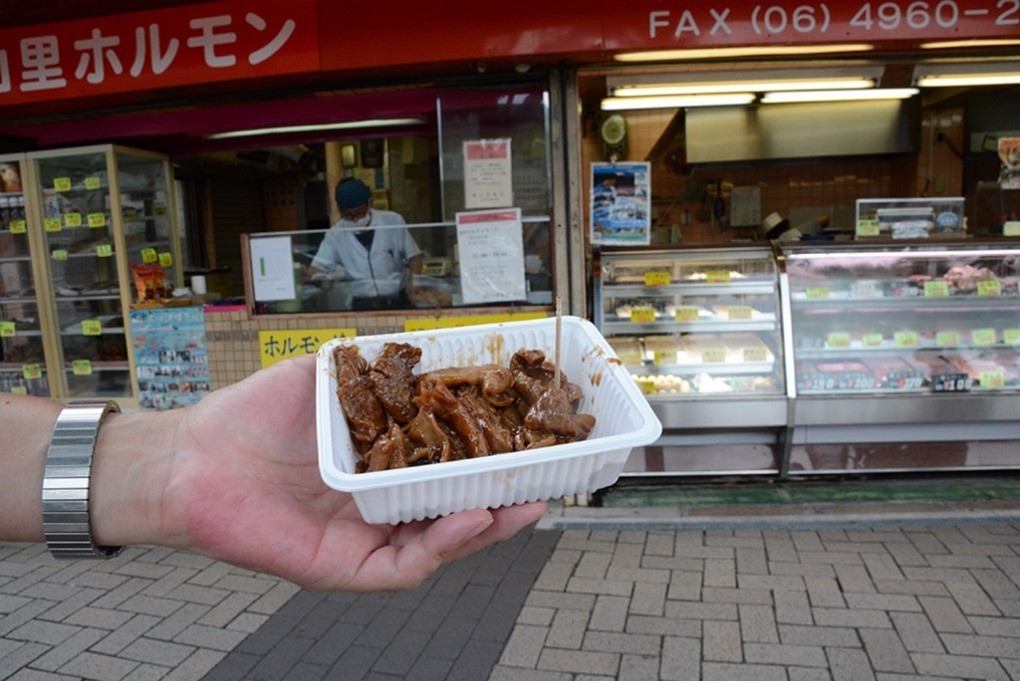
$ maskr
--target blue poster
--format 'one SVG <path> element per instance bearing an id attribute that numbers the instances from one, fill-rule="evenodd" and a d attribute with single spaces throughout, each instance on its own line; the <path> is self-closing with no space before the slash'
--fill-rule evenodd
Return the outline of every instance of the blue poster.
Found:
<path id="1" fill-rule="evenodd" d="M 195 403 L 210 392 L 210 378 L 203 308 L 199 306 L 132 310 L 130 314 L 131 333 L 135 359 L 135 370 L 141 409 L 160 410 L 187 406 Z"/>
<path id="2" fill-rule="evenodd" d="M 651 206 L 650 173 L 650 164 L 642 162 L 629 163 L 592 163 L 591 219 L 593 244 L 610 245 L 648 245 L 650 241 L 650 210 Z"/>

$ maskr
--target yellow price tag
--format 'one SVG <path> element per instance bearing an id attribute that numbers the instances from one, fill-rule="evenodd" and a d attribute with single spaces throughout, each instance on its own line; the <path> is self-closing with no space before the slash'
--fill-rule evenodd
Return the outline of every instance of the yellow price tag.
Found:
<path id="1" fill-rule="evenodd" d="M 874 333 L 862 335 L 862 343 L 863 347 L 874 348 L 883 346 L 884 338 L 882 334 Z"/>
<path id="2" fill-rule="evenodd" d="M 89 213 L 87 216 L 87 223 L 89 228 L 95 228 L 104 227 L 106 223 L 105 213 Z"/>
<path id="3" fill-rule="evenodd" d="M 173 266 L 173 255 L 169 252 L 162 252 L 158 254 L 159 264 L 165 268 Z"/>
<path id="4" fill-rule="evenodd" d="M 44 231 L 49 232 L 58 232 L 62 230 L 62 222 L 60 218 L 44 218 Z"/>
<path id="5" fill-rule="evenodd" d="M 746 320 L 750 320 L 752 316 L 752 308 L 748 306 L 733 306 L 728 309 L 728 319 L 732 321 Z"/>
<path id="6" fill-rule="evenodd" d="M 980 329 L 975 329 L 971 331 L 971 337 L 972 343 L 976 346 L 990 346 L 995 344 L 996 340 L 996 330 L 993 328 L 982 328 Z"/>
<path id="7" fill-rule="evenodd" d="M 977 291 L 979 296 L 997 296 L 1001 295 L 1001 283 L 996 280 L 981 280 L 977 282 Z"/>
<path id="8" fill-rule="evenodd" d="M 830 291 L 828 287 L 807 287 L 805 291 L 807 298 L 811 300 L 823 300 L 829 298 Z"/>
<path id="9" fill-rule="evenodd" d="M 720 363 L 725 362 L 726 356 L 726 352 L 724 348 L 708 348 L 701 352 L 702 363 Z"/>
<path id="10" fill-rule="evenodd" d="M 72 361 L 72 374 L 78 376 L 87 376 L 93 373 L 91 361 L 87 359 L 76 359 Z"/>
<path id="11" fill-rule="evenodd" d="M 880 222 L 876 219 L 865 219 L 857 221 L 856 234 L 858 236 L 872 237 L 880 235 Z"/>
<path id="12" fill-rule="evenodd" d="M 834 332 L 827 335 L 827 347 L 831 349 L 845 349 L 850 347 L 851 341 L 851 337 L 849 333 L 845 332 Z"/>
<path id="13" fill-rule="evenodd" d="M 664 351 L 655 351 L 653 354 L 653 365 L 666 365 L 675 364 L 677 359 L 676 352 Z"/>
<path id="14" fill-rule="evenodd" d="M 68 261 L 68 252 L 63 249 L 58 249 L 51 252 L 51 256 L 53 260 L 60 261 Z"/>
<path id="15" fill-rule="evenodd" d="M 12 234 L 21 234 L 26 233 L 27 229 L 27 225 L 26 220 L 22 219 L 18 219 L 10 222 L 9 229 Z"/>
<path id="16" fill-rule="evenodd" d="M 914 348 L 918 346 L 918 334 L 914 331 L 902 331 L 894 333 L 894 339 L 896 347 L 905 348 Z"/>
<path id="17" fill-rule="evenodd" d="M 938 332 L 936 336 L 936 342 L 939 347 L 954 347 L 959 345 L 959 334 L 956 332 Z"/>
<path id="18" fill-rule="evenodd" d="M 16 336 L 16 328 L 14 322 L 6 321 L 0 321 L 0 337 L 6 338 L 10 338 Z"/>
<path id="19" fill-rule="evenodd" d="M 18 385 L 20 386 L 12 386 L 10 390 L 11 393 L 14 394 L 27 395 L 27 387 Z"/>
<path id="20" fill-rule="evenodd" d="M 98 320 L 83 320 L 81 324 L 82 328 L 82 334 L 88 336 L 97 336 L 102 334 L 102 323 Z"/>
<path id="21" fill-rule="evenodd" d="M 1005 387 L 1005 375 L 1004 371 L 985 371 L 980 373 L 979 378 L 980 386 L 985 389 L 997 389 Z"/>
<path id="22" fill-rule="evenodd" d="M 654 308 L 641 307 L 637 308 L 633 308 L 630 315 L 630 321 L 636 323 L 646 323 L 655 322 L 656 318 L 656 314 Z"/>
<path id="23" fill-rule="evenodd" d="M 158 259 L 157 251 L 153 248 L 146 248 L 141 250 L 142 260 L 143 258 L 143 263 L 148 264 L 155 263 Z"/>
<path id="24" fill-rule="evenodd" d="M 757 362 L 766 362 L 768 356 L 766 347 L 761 346 L 755 346 L 751 347 L 747 347 L 743 349 L 743 361 L 748 363 Z"/>
<path id="25" fill-rule="evenodd" d="M 99 189 L 101 185 L 101 181 L 99 177 L 93 176 L 84 178 L 84 185 L 87 190 L 94 190 Z"/>
<path id="26" fill-rule="evenodd" d="M 675 320 L 679 322 L 697 322 L 700 318 L 700 312 L 698 307 L 680 307 L 675 310 Z"/>
<path id="27" fill-rule="evenodd" d="M 1003 329 L 1003 342 L 1007 345 L 1020 345 L 1020 328 Z"/>
<path id="28" fill-rule="evenodd" d="M 113 254 L 113 248 L 111 244 L 99 244 L 97 247 L 97 255 L 100 257 L 111 257 Z"/>
<path id="29" fill-rule="evenodd" d="M 71 179 L 68 177 L 59 177 L 54 179 L 54 188 L 56 191 L 63 192 L 71 190 Z"/>
<path id="30" fill-rule="evenodd" d="M 655 271 L 653 272 L 646 272 L 644 276 L 645 280 L 645 286 L 662 286 L 671 284 L 670 272 L 660 271 Z"/>
<path id="31" fill-rule="evenodd" d="M 729 271 L 723 270 L 711 270 L 706 272 L 706 282 L 710 284 L 727 284 L 731 282 L 731 276 Z"/>
<path id="32" fill-rule="evenodd" d="M 945 297 L 949 295 L 948 285 L 946 281 L 940 280 L 933 280 L 924 283 L 924 295 L 927 297 Z"/>
<path id="33" fill-rule="evenodd" d="M 652 380 L 646 377 L 635 377 L 635 380 L 642 394 L 651 394 L 655 392 L 654 388 L 654 384 Z"/>
<path id="34" fill-rule="evenodd" d="M 42 378 L 42 370 L 40 364 L 35 363 L 33 364 L 29 364 L 23 365 L 22 369 L 23 377 L 27 380 Z"/>
<path id="35" fill-rule="evenodd" d="M 67 227 L 82 227 L 82 217 L 81 213 L 75 212 L 64 214 L 64 225 Z"/>

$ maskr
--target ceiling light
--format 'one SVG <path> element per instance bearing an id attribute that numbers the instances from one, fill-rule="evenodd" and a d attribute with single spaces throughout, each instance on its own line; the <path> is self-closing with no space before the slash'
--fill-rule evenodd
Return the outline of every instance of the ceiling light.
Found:
<path id="1" fill-rule="evenodd" d="M 423 119 L 413 118 L 399 118 L 395 119 L 374 119 L 332 123 L 286 126 L 239 130 L 208 135 L 204 139 L 223 139 L 241 137 L 327 131 L 416 125 L 425 123 Z"/>
<path id="2" fill-rule="evenodd" d="M 859 43 L 844 44 L 768 46 L 757 46 L 655 51 L 622 53 L 614 55 L 615 60 L 625 62 L 665 61 L 747 57 L 749 56 L 766 58 L 773 56 L 858 52 L 874 50 L 874 45 Z"/>
<path id="3" fill-rule="evenodd" d="M 842 89 L 863 89 L 875 87 L 875 80 L 870 78 L 856 77 L 854 78 L 810 79 L 767 79 L 755 81 L 710 82 L 704 83 L 620 86 L 612 90 L 613 96 L 620 97 L 707 94 L 758 91 L 819 90 Z"/>
<path id="4" fill-rule="evenodd" d="M 971 63 L 934 64 L 919 64 L 914 71 L 915 84 L 919 87 L 957 87 L 1010 84 L 1020 84 L 1020 70 L 1016 62 L 973 62 Z"/>
<path id="5" fill-rule="evenodd" d="M 923 43 L 919 46 L 923 49 L 942 49 L 965 48 L 1000 47 L 1016 46 L 1020 44 L 1020 39 L 974 39 L 970 40 L 965 40 L 943 41 Z"/>
<path id="6" fill-rule="evenodd" d="M 680 108 L 735 105 L 745 105 L 751 103 L 756 96 L 751 93 L 737 93 L 706 95 L 643 97 L 612 97 L 604 98 L 601 103 L 601 110 L 608 111 L 666 108 Z"/>
<path id="7" fill-rule="evenodd" d="M 764 104 L 780 103 L 875 100 L 890 99 L 905 99 L 917 94 L 919 90 L 915 88 L 889 88 L 885 89 L 855 90 L 801 91 L 768 92 L 763 95 L 760 101 Z"/>

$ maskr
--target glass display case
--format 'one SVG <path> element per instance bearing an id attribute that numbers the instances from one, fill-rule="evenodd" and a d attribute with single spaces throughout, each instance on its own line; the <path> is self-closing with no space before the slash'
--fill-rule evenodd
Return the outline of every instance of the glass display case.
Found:
<path id="1" fill-rule="evenodd" d="M 0 392 L 50 396 L 42 330 L 32 258 L 31 238 L 26 211 L 25 192 L 24 155 L 0 156 Z"/>
<path id="2" fill-rule="evenodd" d="M 731 423 L 732 401 L 744 399 L 758 400 L 749 412 L 748 425 L 785 425 L 785 391 L 777 266 L 770 249 L 763 248 L 627 252 L 602 252 L 596 287 L 595 323 L 625 364 L 667 428 L 704 428 Z M 773 398 L 771 411 L 768 401 L 759 398 Z M 704 405 L 715 405 L 706 412 Z"/>
<path id="3" fill-rule="evenodd" d="M 925 242 L 783 246 L 783 279 L 788 279 L 793 374 L 795 387 L 787 463 L 789 473 L 1020 467 L 1015 444 L 1020 432 L 1020 288 L 1020 243 L 966 241 L 949 243 Z"/>
<path id="4" fill-rule="evenodd" d="M 50 380 L 55 396 L 72 401 L 82 399 L 136 400 L 128 326 L 128 309 L 136 298 L 132 271 L 135 266 L 154 269 L 160 298 L 180 284 L 179 251 L 172 207 L 172 175 L 166 156 L 108 145 L 28 154 L 34 180 L 34 197 L 41 224 L 42 245 L 40 263 L 47 275 L 47 286 L 56 342 L 54 351 L 60 371 L 52 369 Z"/>

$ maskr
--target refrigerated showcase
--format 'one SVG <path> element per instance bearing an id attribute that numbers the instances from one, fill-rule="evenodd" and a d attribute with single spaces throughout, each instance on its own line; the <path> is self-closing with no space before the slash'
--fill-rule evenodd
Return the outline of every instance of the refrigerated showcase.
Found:
<path id="1" fill-rule="evenodd" d="M 689 472 L 693 469 L 726 470 L 732 473 L 772 473 L 778 470 L 782 436 L 788 420 L 780 289 L 777 264 L 771 249 L 762 247 L 663 251 L 606 251 L 599 254 L 599 275 L 595 280 L 595 322 L 648 399 L 667 432 L 656 446 L 635 452 L 625 472 L 629 475 L 652 475 Z M 671 459 L 675 446 L 699 447 L 703 445 L 749 447 L 756 451 L 753 461 L 729 459 L 724 454 L 707 463 Z"/>

